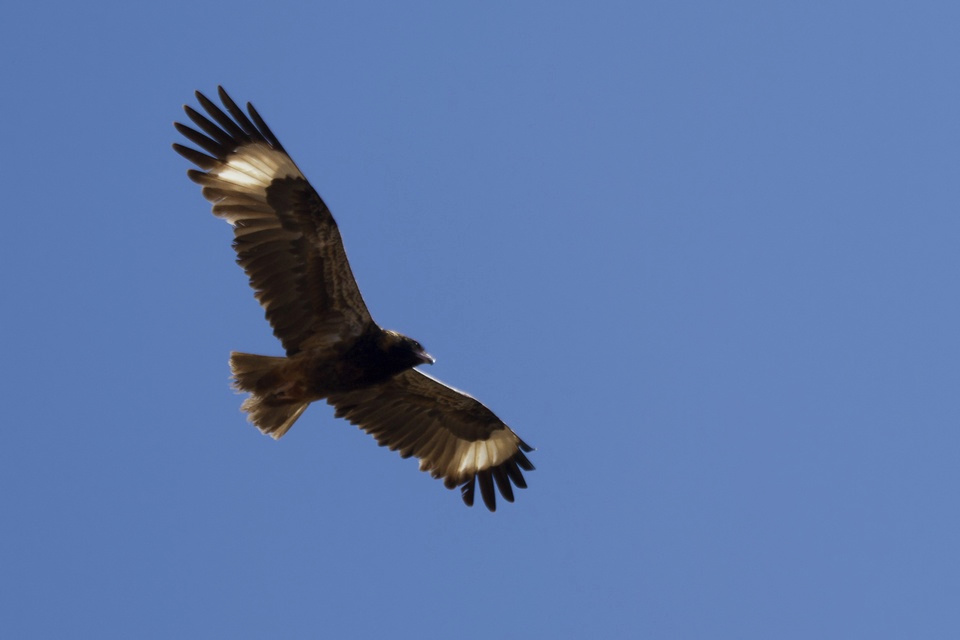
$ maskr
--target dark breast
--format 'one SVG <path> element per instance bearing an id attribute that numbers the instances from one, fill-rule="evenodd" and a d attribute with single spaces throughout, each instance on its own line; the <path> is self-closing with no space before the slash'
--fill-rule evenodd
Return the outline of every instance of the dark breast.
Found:
<path id="1" fill-rule="evenodd" d="M 365 334 L 343 349 L 337 357 L 310 358 L 306 353 L 302 357 L 308 360 L 306 374 L 309 396 L 324 397 L 331 393 L 348 391 L 378 384 L 411 367 L 409 358 L 392 351 L 385 351 L 378 346 L 377 334 L 373 332 Z"/>

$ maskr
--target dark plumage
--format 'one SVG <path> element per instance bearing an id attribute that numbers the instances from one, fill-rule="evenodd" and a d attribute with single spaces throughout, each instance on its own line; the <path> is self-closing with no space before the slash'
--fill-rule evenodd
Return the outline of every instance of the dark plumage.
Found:
<path id="1" fill-rule="evenodd" d="M 230 362 L 236 389 L 251 393 L 241 406 L 258 429 L 277 439 L 285 434 L 312 401 L 325 400 L 343 417 L 374 436 L 380 445 L 420 459 L 420 467 L 451 488 L 460 485 L 464 503 L 472 505 L 478 480 L 484 504 L 493 512 L 496 505 L 494 484 L 505 500 L 513 502 L 513 487 L 526 488 L 522 471 L 534 468 L 524 453 L 533 450 L 494 414 L 475 399 L 414 369 L 433 360 L 416 340 L 380 328 L 370 316 L 351 271 L 335 221 L 327 207 L 250 103 L 246 115 L 220 87 L 218 91 L 226 113 L 198 91 L 196 96 L 207 115 L 185 105 L 185 113 L 199 130 L 175 122 L 176 129 L 203 152 L 175 143 L 174 149 L 203 170 L 188 170 L 189 177 L 203 187 L 203 195 L 213 203 L 213 213 L 233 225 L 236 256 L 286 353 L 286 358 L 232 352 Z"/>

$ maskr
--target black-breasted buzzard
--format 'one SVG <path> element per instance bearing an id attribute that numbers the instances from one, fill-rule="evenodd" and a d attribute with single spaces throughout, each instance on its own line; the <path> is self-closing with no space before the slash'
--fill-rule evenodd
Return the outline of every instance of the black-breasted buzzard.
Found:
<path id="1" fill-rule="evenodd" d="M 327 207 L 251 104 L 247 104 L 249 118 L 221 88 L 217 89 L 226 113 L 198 91 L 196 96 L 207 115 L 185 105 L 186 114 L 199 130 L 175 122 L 176 129 L 204 152 L 174 143 L 174 149 L 203 170 L 188 170 L 189 177 L 203 187 L 202 195 L 213 203 L 213 214 L 228 221 L 234 229 L 234 248 L 268 320 L 286 352 L 286 358 L 232 352 L 230 364 L 236 389 L 251 393 L 241 407 L 260 430 L 276 439 L 284 435 L 312 401 L 325 400 L 336 408 L 336 416 L 343 417 L 374 436 L 380 445 L 420 459 L 420 469 L 443 480 L 448 489 L 460 485 L 464 503 L 472 506 L 477 481 L 486 507 L 495 511 L 494 484 L 505 499 L 513 502 L 513 486 L 527 487 L 521 470 L 534 470 L 525 453 L 532 449 L 492 412 L 470 396 L 414 369 L 433 360 L 416 341 L 378 326 L 370 316 L 351 271 L 335 221 Z"/>

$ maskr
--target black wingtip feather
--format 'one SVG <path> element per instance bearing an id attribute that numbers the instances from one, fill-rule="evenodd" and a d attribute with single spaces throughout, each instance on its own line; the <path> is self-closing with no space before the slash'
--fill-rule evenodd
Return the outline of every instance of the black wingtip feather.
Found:
<path id="1" fill-rule="evenodd" d="M 225 158 L 229 150 L 217 141 L 212 139 L 190 127 L 178 122 L 174 124 L 176 130 L 185 137 L 212 155 L 217 158 Z"/>
<path id="2" fill-rule="evenodd" d="M 461 495 L 464 502 L 467 506 L 472 507 L 474 503 L 476 477 L 474 476 L 461 486 Z"/>
<path id="3" fill-rule="evenodd" d="M 218 141 L 222 146 L 232 148 L 236 146 L 236 141 L 227 133 L 205 116 L 188 105 L 184 105 L 184 110 L 190 120 L 209 136 Z"/>
<path id="4" fill-rule="evenodd" d="M 502 465 L 505 472 L 513 483 L 516 486 L 521 489 L 526 489 L 527 485 L 521 471 L 513 460 L 509 460 Z"/>
<path id="5" fill-rule="evenodd" d="M 482 499 L 487 507 L 491 512 L 495 512 L 496 508 L 496 502 L 491 471 L 490 469 L 486 469 L 477 473 L 476 475 L 481 492 Z"/>
<path id="6" fill-rule="evenodd" d="M 518 451 L 515 455 L 514 458 L 518 466 L 523 469 L 527 471 L 531 471 L 536 470 L 534 466 L 525 455 L 522 451 Z"/>
<path id="7" fill-rule="evenodd" d="M 209 170 L 219 165 L 221 163 L 216 159 L 193 149 L 176 143 L 172 145 L 175 151 L 187 159 L 203 169 Z"/>
<path id="8" fill-rule="evenodd" d="M 205 178 L 209 175 L 205 172 L 196 170 L 197 169 L 188 169 L 187 174 L 189 179 L 194 182 L 203 185 Z"/>
<path id="9" fill-rule="evenodd" d="M 233 138 L 236 144 L 239 144 L 250 141 L 249 136 L 219 107 L 203 94 L 199 91 L 195 91 L 195 95 L 198 101 L 204 109 L 229 136 Z"/>
<path id="10" fill-rule="evenodd" d="M 229 96 L 222 86 L 218 86 L 218 96 L 229 112 L 247 135 L 252 139 L 265 141 L 264 137 L 239 106 Z"/>
<path id="11" fill-rule="evenodd" d="M 502 464 L 492 469 L 494 480 L 499 491 L 505 500 L 509 502 L 514 502 L 514 496 L 510 482 L 510 480 L 505 469 L 505 465 Z"/>
<path id="12" fill-rule="evenodd" d="M 285 151 L 283 147 L 277 138 L 251 103 L 247 102 L 247 109 L 251 118 L 258 129 L 267 140 L 269 144 L 279 151 Z"/>

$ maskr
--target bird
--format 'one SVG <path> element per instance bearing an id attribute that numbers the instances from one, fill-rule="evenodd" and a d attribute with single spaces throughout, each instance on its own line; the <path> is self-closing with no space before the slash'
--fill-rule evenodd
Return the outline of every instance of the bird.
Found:
<path id="1" fill-rule="evenodd" d="M 416 340 L 379 326 L 371 317 L 349 265 L 340 233 L 330 210 L 250 102 L 245 113 L 221 86 L 217 90 L 223 109 L 198 90 L 194 94 L 205 114 L 186 104 L 183 108 L 193 127 L 175 121 L 174 128 L 197 148 L 174 142 L 173 149 L 200 169 L 188 169 L 188 177 L 202 187 L 202 195 L 212 203 L 213 214 L 233 226 L 235 255 L 286 354 L 272 357 L 232 351 L 229 362 L 234 389 L 250 394 L 240 407 L 261 432 L 279 440 L 313 402 L 324 400 L 335 409 L 334 416 L 346 419 L 404 458 L 415 456 L 421 468 L 452 490 L 459 486 L 464 504 L 472 507 L 477 484 L 487 509 L 496 511 L 495 485 L 504 500 L 514 502 L 514 490 L 528 487 L 522 472 L 535 470 L 527 455 L 533 449 L 480 401 L 414 368 L 436 362 Z"/>

